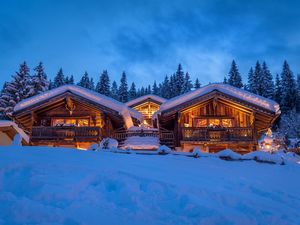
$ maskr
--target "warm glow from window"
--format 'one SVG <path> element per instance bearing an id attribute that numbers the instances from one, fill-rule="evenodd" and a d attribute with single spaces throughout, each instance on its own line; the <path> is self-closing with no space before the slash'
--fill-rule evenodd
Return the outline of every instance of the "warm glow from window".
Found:
<path id="1" fill-rule="evenodd" d="M 209 126 L 220 126 L 220 120 L 218 119 L 209 119 Z"/>
<path id="2" fill-rule="evenodd" d="M 232 127 L 232 120 L 230 119 L 222 119 L 222 126 L 225 127 Z"/>
<path id="3" fill-rule="evenodd" d="M 52 126 L 81 126 L 79 127 L 85 126 L 89 126 L 89 119 L 84 119 L 78 118 L 80 119 L 74 118 L 59 118 L 55 119 L 52 119 Z"/>

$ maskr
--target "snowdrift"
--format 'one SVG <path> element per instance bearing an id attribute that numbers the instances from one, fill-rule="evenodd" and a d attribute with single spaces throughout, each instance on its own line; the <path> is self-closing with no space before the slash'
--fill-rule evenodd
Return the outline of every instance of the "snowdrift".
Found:
<path id="1" fill-rule="evenodd" d="M 283 166 L 256 162 L 251 160 L 241 161 L 231 161 L 221 160 L 216 157 L 182 157 L 170 154 L 164 155 L 117 154 L 103 151 L 76 151 L 68 149 L 58 148 L 26 147 L 1 147 L 0 152 L 0 224 L 104 224 L 121 225 L 130 224 L 136 225 L 143 224 L 184 224 L 298 224 L 300 217 L 300 167 L 297 163 Z M 227 150 L 227 157 L 231 153 Z"/>

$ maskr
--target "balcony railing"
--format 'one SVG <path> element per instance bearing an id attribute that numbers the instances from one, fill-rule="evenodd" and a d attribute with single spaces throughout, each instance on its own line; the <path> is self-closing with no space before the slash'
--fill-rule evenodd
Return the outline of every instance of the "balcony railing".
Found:
<path id="1" fill-rule="evenodd" d="M 101 134 L 101 131 L 99 127 L 76 127 L 66 126 L 64 127 L 33 127 L 32 129 L 32 133 L 31 137 L 32 139 L 49 140 L 64 140 L 83 139 L 92 139 L 90 138 L 96 139 L 100 138 Z"/>
<path id="2" fill-rule="evenodd" d="M 224 141 L 253 141 L 254 139 L 253 128 L 246 127 L 244 128 L 239 127 L 223 128 L 201 128 L 191 127 L 185 128 L 186 127 L 182 128 L 182 140 L 185 141 L 213 141 L 217 142 Z"/>

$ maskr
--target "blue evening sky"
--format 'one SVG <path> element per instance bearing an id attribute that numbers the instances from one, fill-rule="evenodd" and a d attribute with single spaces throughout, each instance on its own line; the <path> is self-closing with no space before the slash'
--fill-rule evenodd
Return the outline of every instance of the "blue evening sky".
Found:
<path id="1" fill-rule="evenodd" d="M 43 61 L 48 76 L 52 79 L 61 66 L 66 75 L 74 74 L 76 81 L 81 77 L 85 70 L 97 81 L 100 73 L 103 69 L 107 69 L 111 78 L 119 81 L 121 72 L 125 69 L 129 82 L 135 81 L 138 86 L 153 83 L 154 78 L 160 82 L 166 74 L 170 74 L 175 71 L 178 63 L 182 63 L 184 69 L 189 71 L 193 80 L 198 77 L 202 83 L 221 81 L 228 72 L 231 61 L 235 59 L 245 81 L 249 68 L 258 60 L 266 60 L 273 74 L 280 72 L 283 60 L 287 59 L 294 73 L 300 73 L 300 1 L 244 1 L 200 0 L 196 1 L 184 0 L 153 0 L 149 1 L 125 0 L 113 0 L 105 1 L 97 0 L 2 0 L 0 10 L 0 86 L 5 81 L 10 80 L 10 76 L 18 69 L 18 65 L 25 60 L 32 69 L 39 61 Z"/>

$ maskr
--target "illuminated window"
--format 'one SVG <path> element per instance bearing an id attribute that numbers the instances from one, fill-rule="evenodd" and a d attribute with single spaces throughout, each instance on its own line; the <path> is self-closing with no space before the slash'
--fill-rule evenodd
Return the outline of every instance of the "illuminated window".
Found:
<path id="1" fill-rule="evenodd" d="M 209 119 L 209 126 L 212 127 L 216 126 L 220 126 L 220 120 L 218 119 Z"/>
<path id="2" fill-rule="evenodd" d="M 232 119 L 222 119 L 222 126 L 225 127 L 232 127 Z"/>
<path id="3" fill-rule="evenodd" d="M 87 119 L 78 119 L 78 126 L 89 126 L 89 120 Z"/>
<path id="4" fill-rule="evenodd" d="M 66 125 L 77 125 L 77 123 L 76 119 L 66 119 L 65 122 Z"/>
<path id="5" fill-rule="evenodd" d="M 64 119 L 62 118 L 58 118 L 56 119 L 52 119 L 52 126 L 89 126 L 89 119 L 84 119 L 78 118 L 80 119 L 72 118 L 68 118 Z"/>
<path id="6" fill-rule="evenodd" d="M 195 126 L 198 127 L 207 127 L 207 119 L 195 119 Z"/>
<path id="7" fill-rule="evenodd" d="M 53 119 L 52 121 L 52 125 L 55 126 L 63 125 L 64 123 L 64 119 Z"/>

